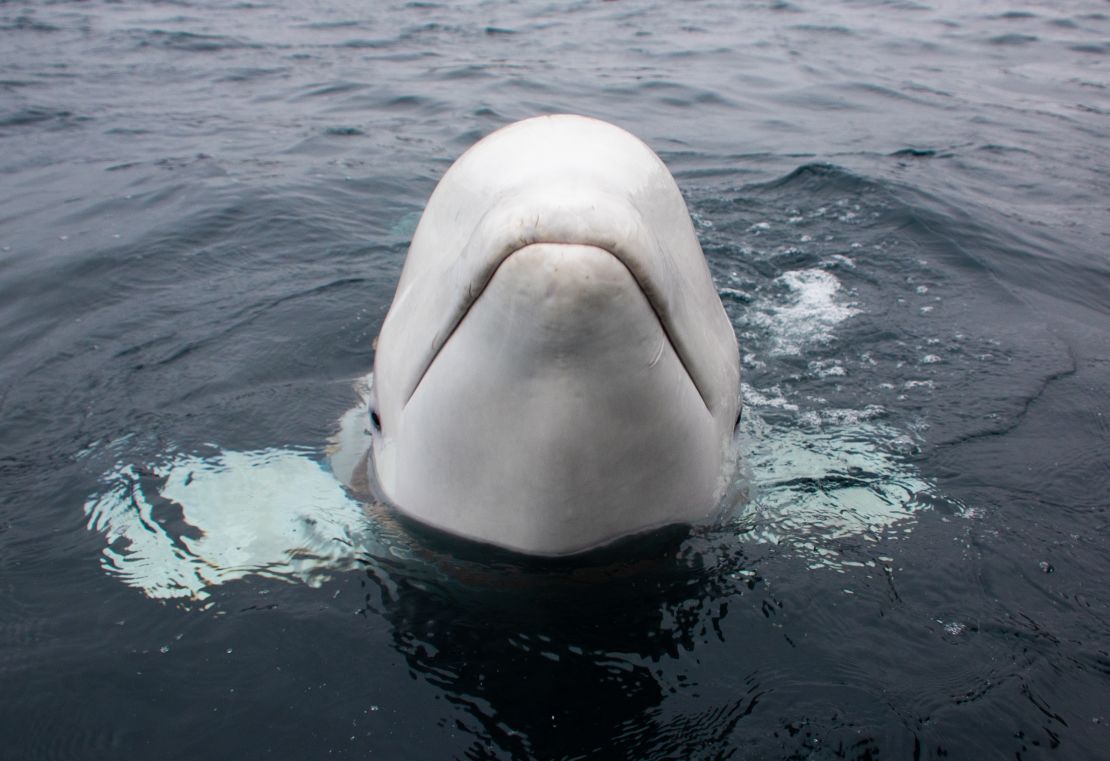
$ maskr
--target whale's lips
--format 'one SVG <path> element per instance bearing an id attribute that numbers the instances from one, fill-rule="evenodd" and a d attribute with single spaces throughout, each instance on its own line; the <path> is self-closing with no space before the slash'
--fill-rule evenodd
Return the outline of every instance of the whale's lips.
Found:
<path id="1" fill-rule="evenodd" d="M 585 246 L 605 252 L 626 268 L 650 307 L 675 353 L 706 406 L 710 407 L 710 393 L 698 381 L 697 371 L 687 359 L 689 353 L 682 340 L 677 321 L 673 288 L 676 273 L 665 266 L 669 260 L 658 251 L 661 243 L 651 234 L 651 227 L 631 203 L 596 190 L 570 189 L 552 204 L 552 188 L 544 188 L 542 204 L 524 194 L 514 195 L 512 202 L 496 207 L 483 216 L 464 247 L 450 276 L 469 275 L 469 282 L 454 291 L 453 303 L 443 305 L 444 319 L 424 357 L 420 371 L 406 398 L 410 399 L 434 361 L 504 263 L 520 251 L 541 244 L 551 247 Z"/>

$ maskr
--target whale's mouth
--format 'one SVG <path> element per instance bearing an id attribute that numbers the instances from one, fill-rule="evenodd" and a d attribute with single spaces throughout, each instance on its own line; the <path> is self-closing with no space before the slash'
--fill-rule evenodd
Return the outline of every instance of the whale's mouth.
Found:
<path id="1" fill-rule="evenodd" d="M 603 246 L 574 242 L 537 240 L 518 246 L 491 260 L 491 264 L 483 279 L 466 288 L 463 299 L 457 304 L 457 317 L 434 351 L 429 354 L 426 364 L 409 397 L 413 396 L 447 343 L 458 330 L 474 306 L 488 290 L 490 284 L 505 264 L 524 251 L 532 252 L 541 246 L 547 253 L 573 249 L 590 248 L 614 260 L 628 275 L 648 305 L 664 336 L 667 344 L 678 359 L 690 382 L 697 388 L 698 384 L 690 366 L 677 346 L 668 323 L 668 312 L 658 298 L 653 300 L 654 289 L 644 284 L 636 272 L 620 254 Z M 697 390 L 708 410 L 709 403 L 701 389 Z M 585 273 L 584 278 L 589 280 L 589 275 Z M 659 354 L 664 349 L 660 345 Z"/>

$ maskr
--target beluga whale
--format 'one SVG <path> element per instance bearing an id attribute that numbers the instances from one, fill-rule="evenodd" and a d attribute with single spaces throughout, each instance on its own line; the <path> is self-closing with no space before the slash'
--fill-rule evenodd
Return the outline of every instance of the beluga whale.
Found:
<path id="1" fill-rule="evenodd" d="M 458 536 L 531 556 L 573 555 L 658 527 L 702 521 L 713 512 L 730 480 L 729 464 L 740 405 L 738 343 L 715 287 L 683 197 L 665 164 L 645 143 L 616 125 L 575 114 L 534 117 L 502 128 L 470 147 L 445 173 L 429 199 L 413 235 L 394 298 L 378 335 L 366 417 L 371 452 L 351 477 L 365 479 L 376 496 L 418 522 Z"/>

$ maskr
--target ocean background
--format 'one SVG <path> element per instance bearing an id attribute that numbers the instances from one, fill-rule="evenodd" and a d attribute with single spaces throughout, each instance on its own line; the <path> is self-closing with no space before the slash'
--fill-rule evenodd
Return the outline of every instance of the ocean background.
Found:
<path id="1" fill-rule="evenodd" d="M 36 2 L 0 0 L 0 759 L 1099 759 L 1110 758 L 1110 199 L 1110 5 L 1095 1 L 848 0 L 777 2 L 355 2 L 351 0 Z M 328 444 L 373 362 L 373 345 L 424 202 L 451 161 L 478 139 L 513 120 L 560 111 L 606 118 L 641 137 L 667 162 L 684 194 L 741 348 L 744 385 L 743 462 L 730 504 L 704 526 L 571 563 L 532 563 L 426 533 L 350 496 L 330 472 Z"/>

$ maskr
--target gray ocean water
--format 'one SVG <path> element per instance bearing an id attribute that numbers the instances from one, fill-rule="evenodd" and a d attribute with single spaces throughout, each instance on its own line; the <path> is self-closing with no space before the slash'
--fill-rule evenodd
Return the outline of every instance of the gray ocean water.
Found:
<path id="1" fill-rule="evenodd" d="M 1100 1 L 558 2 L 30 2 L 0 1 L 0 759 L 384 758 L 389 759 L 1110 759 L 1110 495 L 1110 7 Z M 515 119 L 550 112 L 588 113 L 626 127 L 658 151 L 680 184 L 741 346 L 745 405 L 735 502 L 707 524 L 574 563 L 534 564 L 428 534 L 351 499 L 328 470 L 328 442 L 373 360 L 373 345 L 423 203 L 450 162 L 478 138 Z"/>

